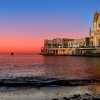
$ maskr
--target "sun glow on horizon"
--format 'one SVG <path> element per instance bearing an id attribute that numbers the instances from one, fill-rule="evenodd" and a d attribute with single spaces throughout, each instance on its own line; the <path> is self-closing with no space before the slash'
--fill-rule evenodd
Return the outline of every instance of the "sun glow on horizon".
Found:
<path id="1" fill-rule="evenodd" d="M 95 9 L 99 8 L 100 6 L 99 0 L 93 1 L 92 2 L 90 1 L 84 0 L 84 2 L 79 0 L 73 2 L 73 0 L 52 0 L 54 1 L 48 0 L 42 0 L 44 1 L 38 0 L 13 0 L 15 1 L 11 0 L 3 0 L 1 1 L 0 2 L 0 52 L 13 52 L 11 51 L 18 52 L 40 52 L 40 49 L 43 45 L 44 39 L 63 38 L 80 38 L 89 36 L 89 29 L 90 25 L 93 26 L 89 23 L 91 23 Z M 97 3 L 95 2 L 98 1 Z"/>

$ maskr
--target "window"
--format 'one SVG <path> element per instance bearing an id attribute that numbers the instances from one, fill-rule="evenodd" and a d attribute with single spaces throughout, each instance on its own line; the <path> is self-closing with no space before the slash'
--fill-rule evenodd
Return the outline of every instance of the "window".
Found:
<path id="1" fill-rule="evenodd" d="M 100 28 L 100 22 L 98 25 L 98 28 Z"/>
<path id="2" fill-rule="evenodd" d="M 100 38 L 99 40 L 99 48 L 100 46 Z"/>

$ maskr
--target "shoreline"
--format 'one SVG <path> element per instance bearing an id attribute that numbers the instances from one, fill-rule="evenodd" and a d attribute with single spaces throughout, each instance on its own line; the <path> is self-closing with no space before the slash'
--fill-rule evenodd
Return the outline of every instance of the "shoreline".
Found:
<path id="1" fill-rule="evenodd" d="M 40 54 L 38 55 L 47 56 L 67 56 L 80 57 L 100 57 L 100 55 L 59 55 L 47 54 Z"/>
<path id="2" fill-rule="evenodd" d="M 75 86 L 83 86 L 92 84 L 96 83 L 100 83 L 100 79 L 92 79 L 94 78 L 86 79 L 64 79 L 66 80 L 62 79 L 51 78 L 41 77 L 19 77 L 11 78 L 13 77 L 10 78 L 0 79 L 0 86 L 16 87 L 20 87 L 24 86 L 24 87 L 28 86 L 37 87 L 45 87 L 60 86 L 70 86 L 68 87 Z"/>
<path id="3" fill-rule="evenodd" d="M 100 98 L 100 94 L 97 94 L 94 92 L 89 90 L 90 87 L 91 89 L 91 85 L 87 86 L 83 86 L 69 87 L 63 87 L 65 86 L 59 87 L 43 87 L 39 88 L 27 87 L 23 87 L 11 88 L 11 89 L 7 87 L 7 89 L 0 91 L 0 100 L 71 100 L 69 99 L 74 100 L 84 100 L 82 99 L 89 100 L 99 100 Z M 98 92 L 100 93 L 100 91 Z"/>

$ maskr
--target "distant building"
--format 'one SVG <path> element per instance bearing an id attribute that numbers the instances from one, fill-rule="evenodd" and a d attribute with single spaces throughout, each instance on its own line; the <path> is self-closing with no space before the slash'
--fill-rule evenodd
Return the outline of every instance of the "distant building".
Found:
<path id="1" fill-rule="evenodd" d="M 90 42 L 90 38 L 88 37 L 85 38 L 77 39 L 72 40 L 74 41 L 69 41 L 68 43 L 68 47 L 71 48 L 85 48 L 89 47 Z"/>
<path id="2" fill-rule="evenodd" d="M 59 38 L 55 38 L 57 39 L 49 40 L 44 40 L 44 47 L 41 48 L 41 53 L 44 54 L 57 55 L 62 55 L 67 54 L 68 50 L 65 48 L 68 48 L 68 43 L 69 41 L 73 41 L 73 39 Z"/>
<path id="3" fill-rule="evenodd" d="M 100 13 L 96 11 L 94 15 L 93 26 L 93 30 L 90 29 L 90 46 L 93 47 L 100 47 Z"/>
<path id="4" fill-rule="evenodd" d="M 72 39 L 62 38 L 58 38 L 51 40 L 44 40 L 44 45 L 41 49 L 41 54 L 48 55 L 81 55 L 88 52 L 92 52 L 91 51 L 95 53 L 99 53 L 100 51 L 99 46 L 100 48 L 100 14 L 99 12 L 95 12 L 93 22 L 93 30 L 90 29 L 90 37 L 87 37 L 79 39 Z"/>
<path id="5" fill-rule="evenodd" d="M 44 40 L 44 47 L 41 48 L 41 52 L 42 54 L 55 55 L 70 55 L 75 54 L 76 51 L 74 50 L 77 48 L 84 48 L 89 47 L 89 39 L 87 36 L 86 38 L 78 39 L 72 39 L 62 38 L 58 38 L 51 40 Z"/>
<path id="6" fill-rule="evenodd" d="M 73 39 L 59 38 L 55 38 L 57 39 L 49 40 L 44 40 L 44 47 L 49 48 L 67 48 L 68 47 L 68 43 L 69 41 L 73 41 Z"/>

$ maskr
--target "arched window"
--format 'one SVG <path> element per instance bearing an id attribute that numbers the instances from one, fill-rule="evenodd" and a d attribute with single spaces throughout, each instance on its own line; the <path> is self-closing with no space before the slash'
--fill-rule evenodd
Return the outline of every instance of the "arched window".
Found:
<path id="1" fill-rule="evenodd" d="M 100 28 L 100 22 L 98 25 L 98 28 Z"/>

